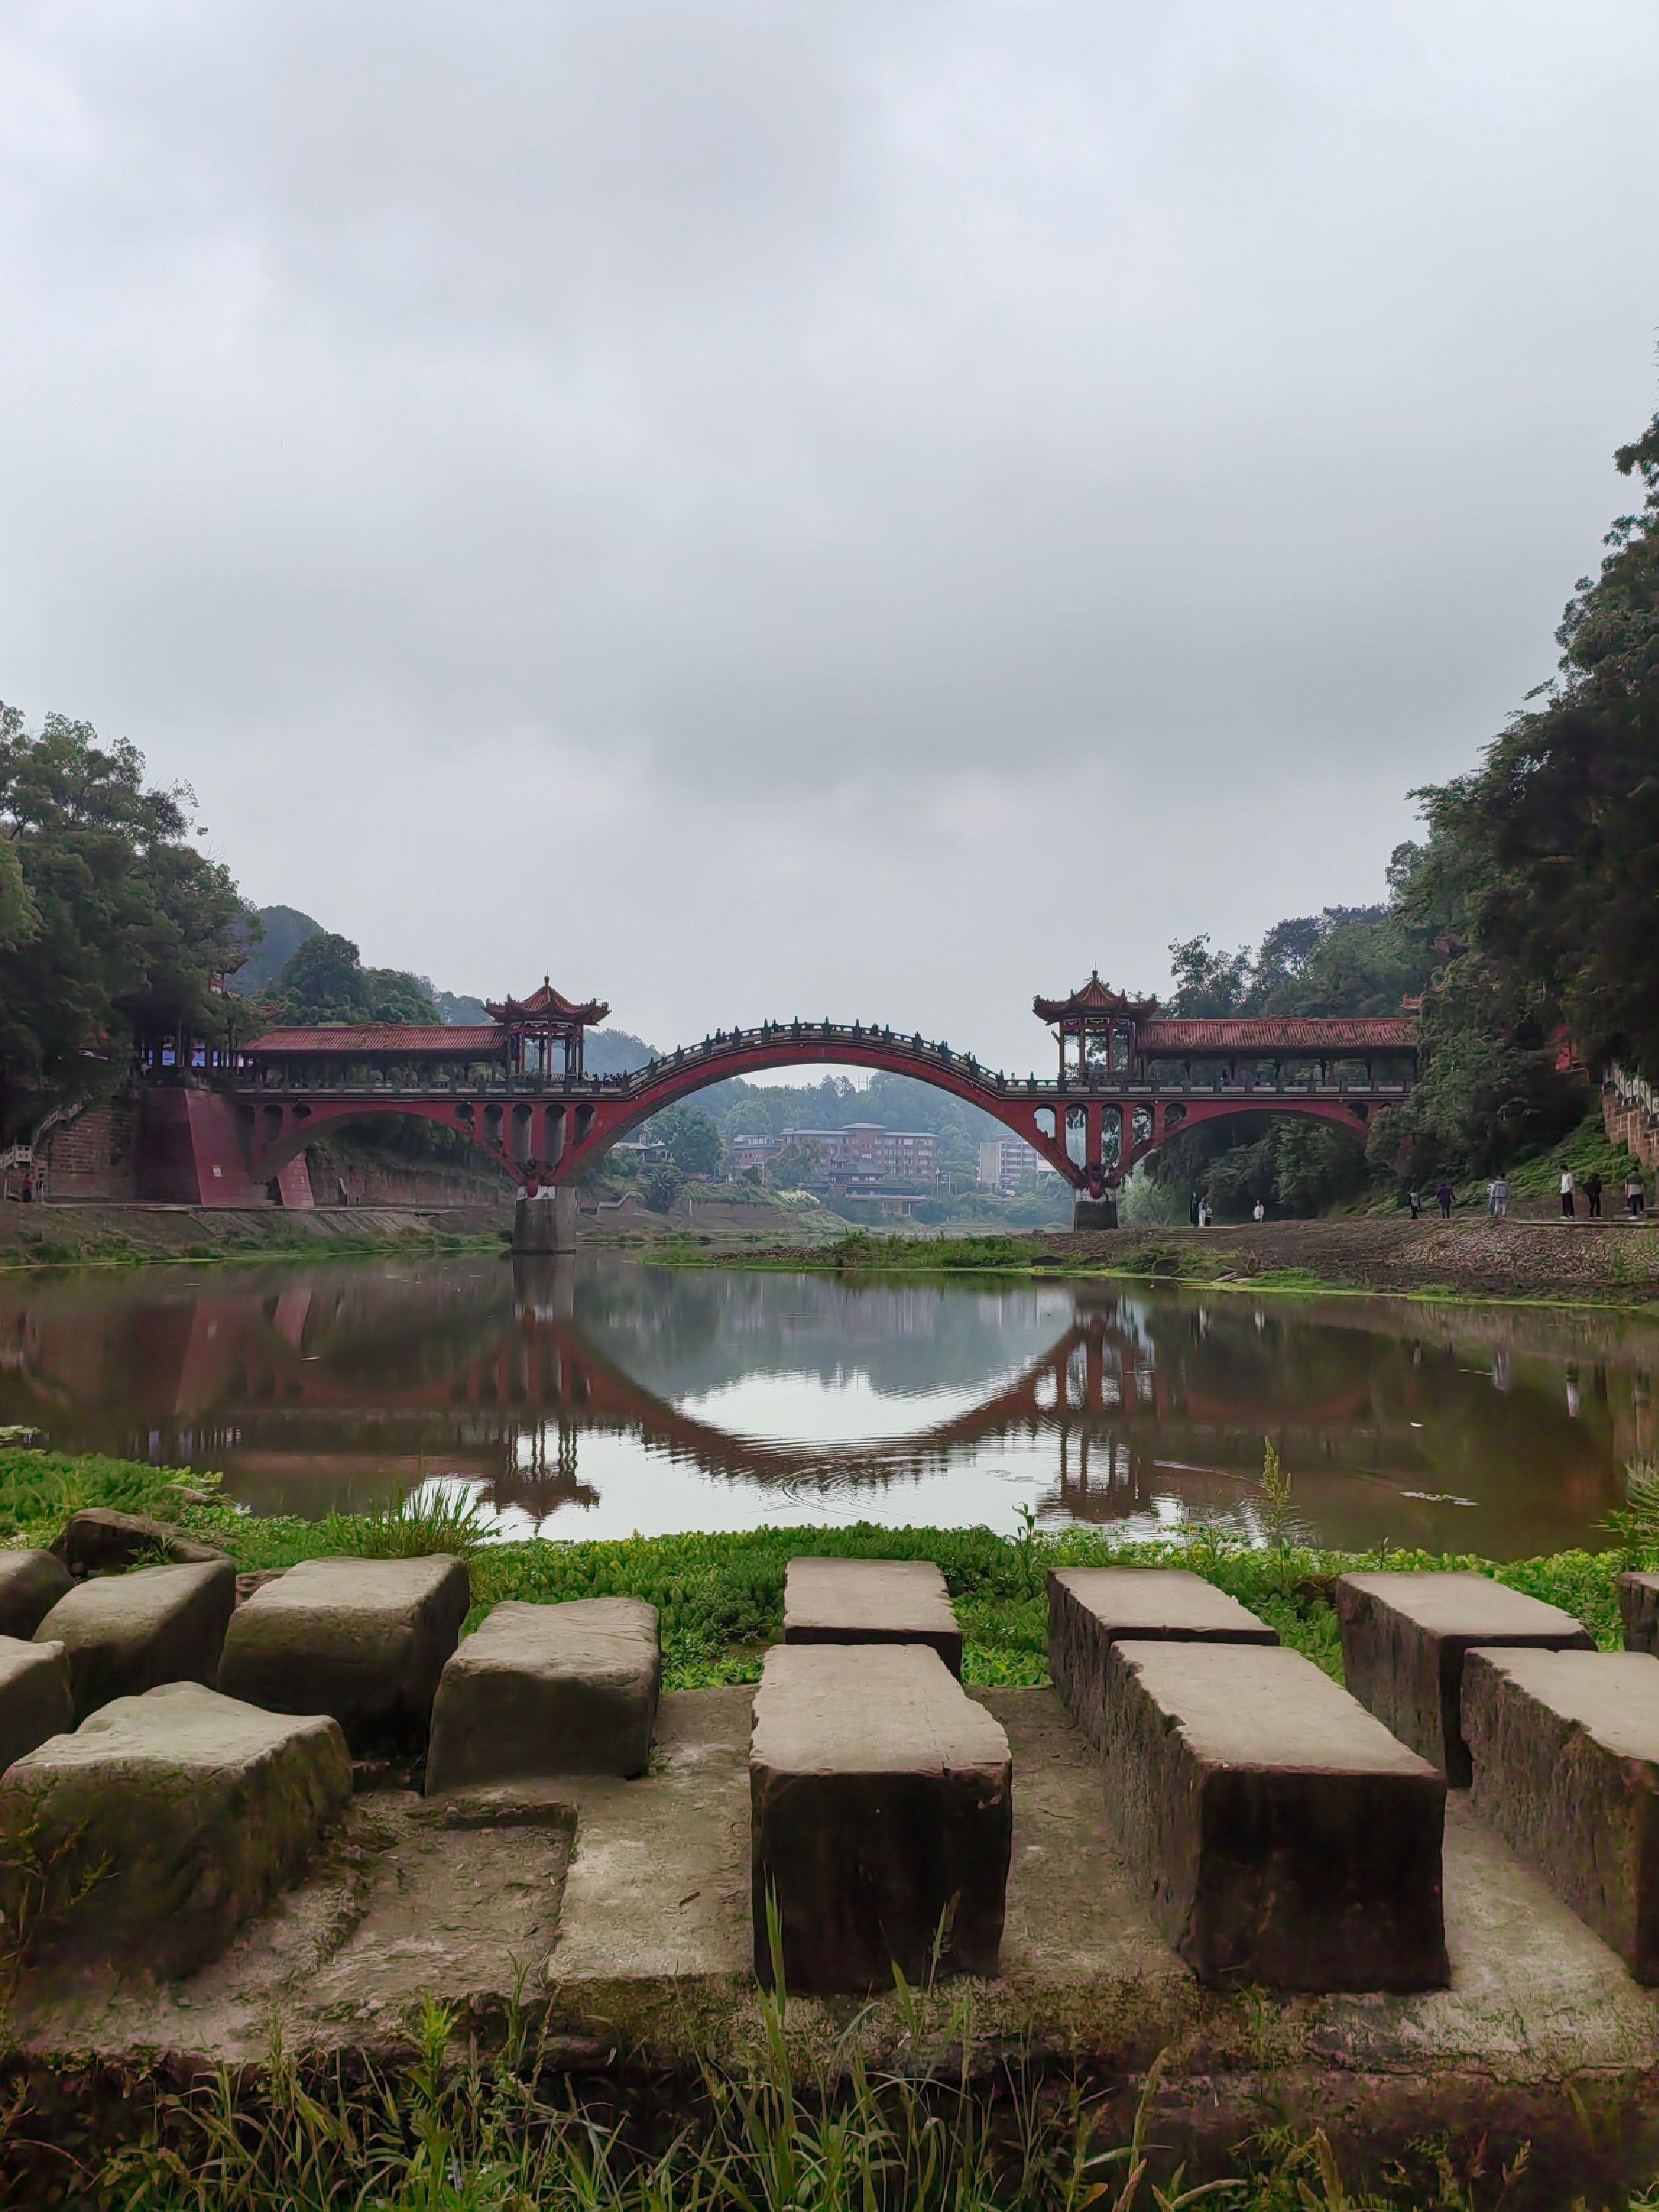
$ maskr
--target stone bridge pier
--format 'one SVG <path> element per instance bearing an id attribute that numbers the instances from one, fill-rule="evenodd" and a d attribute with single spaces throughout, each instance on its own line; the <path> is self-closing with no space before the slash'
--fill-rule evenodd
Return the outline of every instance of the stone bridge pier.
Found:
<path id="1" fill-rule="evenodd" d="M 516 1200 L 512 1249 L 515 1255 L 559 1255 L 574 1254 L 577 1244 L 577 1199 L 574 1188 L 568 1186 L 542 1186 L 532 1192 L 521 1192 Z"/>

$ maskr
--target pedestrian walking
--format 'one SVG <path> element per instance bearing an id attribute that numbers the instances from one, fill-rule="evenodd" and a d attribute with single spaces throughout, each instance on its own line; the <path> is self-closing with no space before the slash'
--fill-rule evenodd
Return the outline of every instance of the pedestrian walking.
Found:
<path id="1" fill-rule="evenodd" d="M 1435 1194 L 1442 1219 L 1449 1219 L 1452 1212 L 1455 1194 L 1449 1183 L 1443 1179 L 1437 1187 Z"/>
<path id="2" fill-rule="evenodd" d="M 1253 1210 L 1253 1218 L 1258 1224 L 1265 1220 L 1266 1210 L 1264 1202 L 1258 1198 Z"/>
<path id="3" fill-rule="evenodd" d="M 1627 1212 L 1632 1218 L 1640 1218 L 1644 1212 L 1644 1191 L 1641 1175 L 1634 1167 L 1627 1175 L 1623 1188 Z"/>
<path id="4" fill-rule="evenodd" d="M 1576 1218 L 1576 1189 L 1574 1176 L 1569 1169 L 1562 1172 L 1559 1187 L 1561 1212 L 1564 1218 Z"/>
<path id="5" fill-rule="evenodd" d="M 1501 1220 L 1506 1218 L 1510 1188 L 1505 1177 L 1498 1176 L 1492 1179 L 1489 1186 L 1488 1197 L 1489 1212 L 1493 1219 Z"/>
<path id="6" fill-rule="evenodd" d="M 1587 1178 L 1584 1188 L 1589 1218 L 1595 1219 L 1601 1218 L 1603 1185 L 1598 1172 L 1593 1171 Z"/>
<path id="7" fill-rule="evenodd" d="M 1197 1227 L 1200 1223 L 1200 1200 L 1199 1193 L 1195 1189 L 1191 1195 L 1189 1205 L 1189 1224 Z"/>
<path id="8" fill-rule="evenodd" d="M 1408 1190 L 1407 1199 L 1410 1218 L 1413 1222 L 1419 1218 L 1421 1209 L 1421 1193 L 1414 1185 Z"/>

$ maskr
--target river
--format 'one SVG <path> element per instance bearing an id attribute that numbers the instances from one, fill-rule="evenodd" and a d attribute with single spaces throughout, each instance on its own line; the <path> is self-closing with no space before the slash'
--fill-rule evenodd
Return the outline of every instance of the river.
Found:
<path id="1" fill-rule="evenodd" d="M 1351 1548 L 1394 1543 L 1510 1557 L 1606 1540 L 1600 1524 L 1622 1496 L 1625 1463 L 1656 1453 L 1652 1390 L 1659 1323 L 1631 1313 L 1223 1293 L 1170 1286 L 959 1279 L 865 1280 L 723 1268 L 678 1271 L 603 1256 L 558 1262 L 446 1257 L 12 1275 L 0 1285 L 0 1420 L 37 1425 L 54 1445 L 222 1474 L 228 1494 L 258 1512 L 364 1509 L 425 1482 L 465 1485 L 502 1536 L 588 1537 L 872 1519 L 1014 1528 L 1023 1507 L 1048 1525 L 1080 1521 L 1149 1535 L 1203 1516 L 1250 1531 L 1265 1437 L 1273 1437 L 1292 1478 L 1294 1510 L 1317 1541 Z"/>

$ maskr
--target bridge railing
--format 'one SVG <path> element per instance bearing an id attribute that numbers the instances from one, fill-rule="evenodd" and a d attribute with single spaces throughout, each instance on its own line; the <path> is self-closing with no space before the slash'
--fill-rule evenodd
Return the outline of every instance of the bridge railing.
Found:
<path id="1" fill-rule="evenodd" d="M 1208 1075 L 1100 1070 L 1093 1080 L 1077 1075 L 1009 1077 L 941 1042 L 874 1025 L 792 1021 L 710 1035 L 699 1043 L 680 1047 L 635 1070 L 575 1076 L 459 1065 L 422 1071 L 367 1067 L 344 1055 L 335 1063 L 311 1062 L 295 1081 L 280 1060 L 240 1073 L 240 1087 L 258 1091 L 305 1090 L 360 1095 L 404 1095 L 588 1099 L 642 1095 L 677 1072 L 788 1047 L 886 1051 L 922 1068 L 938 1068 L 1000 1100 L 1283 1096 L 1404 1097 L 1410 1082 L 1347 1078 L 1321 1081 L 1306 1052 L 1283 1054 L 1285 1062 L 1308 1061 L 1307 1072 L 1226 1077 L 1218 1068 Z"/>

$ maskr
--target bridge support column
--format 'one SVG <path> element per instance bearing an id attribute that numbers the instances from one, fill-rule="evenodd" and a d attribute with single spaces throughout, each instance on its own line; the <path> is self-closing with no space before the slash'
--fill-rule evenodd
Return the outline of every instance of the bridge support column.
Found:
<path id="1" fill-rule="evenodd" d="M 1105 1188 L 1097 1198 L 1084 1188 L 1077 1191 L 1074 1195 L 1073 1228 L 1074 1231 L 1113 1229 L 1118 1226 L 1116 1196 L 1115 1190 Z"/>
<path id="2" fill-rule="evenodd" d="M 556 1255 L 574 1253 L 576 1249 L 577 1201 L 574 1188 L 544 1188 L 533 1196 L 520 1194 L 516 1205 L 512 1250 L 517 1255 Z"/>

